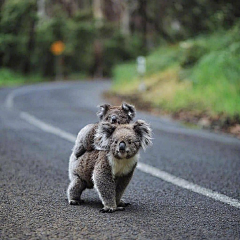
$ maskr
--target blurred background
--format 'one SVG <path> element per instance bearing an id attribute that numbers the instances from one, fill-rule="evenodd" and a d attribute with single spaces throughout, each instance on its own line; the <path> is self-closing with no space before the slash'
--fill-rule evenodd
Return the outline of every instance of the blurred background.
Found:
<path id="1" fill-rule="evenodd" d="M 111 78 L 113 82 L 111 91 L 107 95 L 114 98 L 126 99 L 136 104 L 140 108 L 170 114 L 187 122 L 197 123 L 203 127 L 220 128 L 233 133 L 240 133 L 240 1 L 227 0 L 114 0 L 0 0 L 0 86 L 8 86 L 46 81 Z M 136 60 L 140 56 L 145 56 L 143 70 L 138 71 Z"/>

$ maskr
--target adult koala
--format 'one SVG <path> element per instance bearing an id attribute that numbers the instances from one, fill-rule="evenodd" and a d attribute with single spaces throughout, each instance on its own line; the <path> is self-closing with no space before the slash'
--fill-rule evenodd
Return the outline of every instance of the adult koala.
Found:
<path id="1" fill-rule="evenodd" d="M 139 157 L 139 149 L 143 147 L 144 151 L 146 147 L 151 144 L 151 130 L 149 125 L 145 121 L 139 120 L 131 124 L 115 125 L 105 122 L 100 123 L 97 128 L 95 138 L 96 142 L 95 149 L 101 149 L 88 152 L 78 158 L 72 154 L 70 158 L 69 171 L 70 184 L 67 192 L 69 204 L 76 205 L 81 203 L 81 193 L 87 188 L 91 188 L 95 187 L 98 193 L 103 205 L 101 212 L 113 212 L 119 210 L 124 210 L 124 207 L 129 205 L 120 200 L 125 190 L 131 179 Z"/>
<path id="2" fill-rule="evenodd" d="M 126 124 L 131 122 L 135 116 L 136 112 L 135 107 L 132 105 L 123 102 L 121 106 L 112 106 L 108 104 L 100 105 L 100 109 L 97 113 L 98 118 L 99 116 L 100 122 L 103 121 L 108 122 L 114 124 Z M 89 124 L 87 125 L 82 129 L 79 132 L 73 148 L 72 154 L 76 156 L 77 158 L 83 155 L 86 151 L 90 151 L 94 150 L 94 139 L 99 123 L 94 123 L 96 124 Z"/>

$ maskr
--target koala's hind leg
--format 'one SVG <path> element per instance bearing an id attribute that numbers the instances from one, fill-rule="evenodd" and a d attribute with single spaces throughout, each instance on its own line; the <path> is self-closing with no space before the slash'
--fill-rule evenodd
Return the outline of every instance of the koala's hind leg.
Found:
<path id="1" fill-rule="evenodd" d="M 85 191 L 86 187 L 86 182 L 85 182 L 78 177 L 79 176 L 74 176 L 71 181 L 68 187 L 67 193 L 68 199 L 69 204 L 72 205 L 79 205 L 84 201 L 82 200 L 81 199 L 81 195 L 84 189 Z"/>
<path id="2" fill-rule="evenodd" d="M 93 145 L 95 129 L 96 125 L 94 124 L 89 124 L 82 128 L 78 134 L 73 150 L 74 155 L 78 158 L 83 155 L 86 151 L 90 151 L 93 150 Z"/>

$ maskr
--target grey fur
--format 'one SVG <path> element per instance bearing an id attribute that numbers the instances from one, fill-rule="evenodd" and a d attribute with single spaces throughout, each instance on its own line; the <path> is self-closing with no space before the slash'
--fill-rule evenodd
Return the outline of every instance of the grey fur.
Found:
<path id="1" fill-rule="evenodd" d="M 130 123 L 133 119 L 135 115 L 136 111 L 134 106 L 123 102 L 121 106 L 112 106 L 108 104 L 106 104 L 99 106 L 99 110 L 97 113 L 98 118 L 99 116 L 100 121 L 106 121 L 115 124 L 125 124 Z M 95 123 L 97 124 L 90 124 L 81 129 L 77 137 L 74 148 L 73 147 L 73 152 L 77 158 L 81 156 L 87 151 L 91 151 L 95 149 L 95 146 L 93 145 L 94 141 L 94 137 L 99 123 Z"/>
<path id="2" fill-rule="evenodd" d="M 101 140 L 98 144 L 100 148 L 103 148 L 107 150 L 99 150 L 87 151 L 81 156 L 78 159 L 73 152 L 70 157 L 69 168 L 69 174 L 70 182 L 67 193 L 69 204 L 82 204 L 81 196 L 83 189 L 95 187 L 103 204 L 102 212 L 113 212 L 119 210 L 124 210 L 124 208 L 127 204 L 122 201 L 121 198 L 125 190 L 131 179 L 139 157 L 139 150 L 140 148 L 151 144 L 151 130 L 149 126 L 146 122 L 140 120 L 131 124 L 115 125 L 105 122 L 100 123 L 97 129 L 98 137 L 104 138 L 108 145 L 101 146 Z M 124 144 L 124 149 L 120 150 L 120 143 Z"/>
<path id="3" fill-rule="evenodd" d="M 95 132 L 97 128 L 98 124 L 89 124 L 82 128 L 79 132 L 75 142 L 75 144 L 73 148 L 73 152 L 74 154 L 77 158 L 83 155 L 86 151 L 90 151 L 94 149 L 94 144 L 93 146 Z"/>

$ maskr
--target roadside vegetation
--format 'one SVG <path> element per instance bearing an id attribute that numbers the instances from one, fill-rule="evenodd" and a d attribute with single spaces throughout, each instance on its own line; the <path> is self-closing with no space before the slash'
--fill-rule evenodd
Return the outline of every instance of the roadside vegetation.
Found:
<path id="1" fill-rule="evenodd" d="M 240 104 L 240 24 L 238 23 L 228 31 L 220 31 L 216 33 L 208 35 L 202 35 L 178 43 L 160 47 L 146 57 L 146 63 L 147 69 L 144 81 L 146 88 L 145 92 L 139 91 L 140 77 L 137 75 L 136 62 L 131 62 L 116 66 L 113 72 L 114 83 L 112 88 L 112 92 L 125 97 L 130 96 L 135 96 L 136 101 L 147 104 L 163 113 L 169 113 L 184 120 L 195 117 L 195 121 L 210 125 L 212 119 L 219 120 L 224 124 L 226 121 L 235 123 L 239 122 Z M 192 122 L 193 118 L 188 121 Z"/>
<path id="2" fill-rule="evenodd" d="M 27 76 L 17 72 L 15 72 L 7 68 L 1 68 L 0 71 L 0 87 L 10 86 L 17 86 L 25 84 L 31 84 L 44 81 L 42 77 L 38 75 L 31 74 Z"/>
<path id="3" fill-rule="evenodd" d="M 134 101 L 142 107 L 173 115 L 178 118 L 183 118 L 190 122 L 195 121 L 207 126 L 215 121 L 221 122 L 218 126 L 223 124 L 238 125 L 240 134 L 240 106 L 239 102 L 240 50 L 240 2 L 233 0 L 226 1 L 190 0 L 167 1 L 161 0 L 131 0 L 127 1 L 119 0 L 93 0 L 63 1 L 31 0 L 27 1 L 15 0 L 1 0 L 0 5 L 0 86 L 9 86 L 57 79 L 61 80 L 114 78 L 114 82 L 112 92 L 125 100 Z M 139 92 L 139 77 L 136 71 L 136 57 L 141 56 L 147 56 L 147 72 L 144 77 L 146 92 Z"/>

